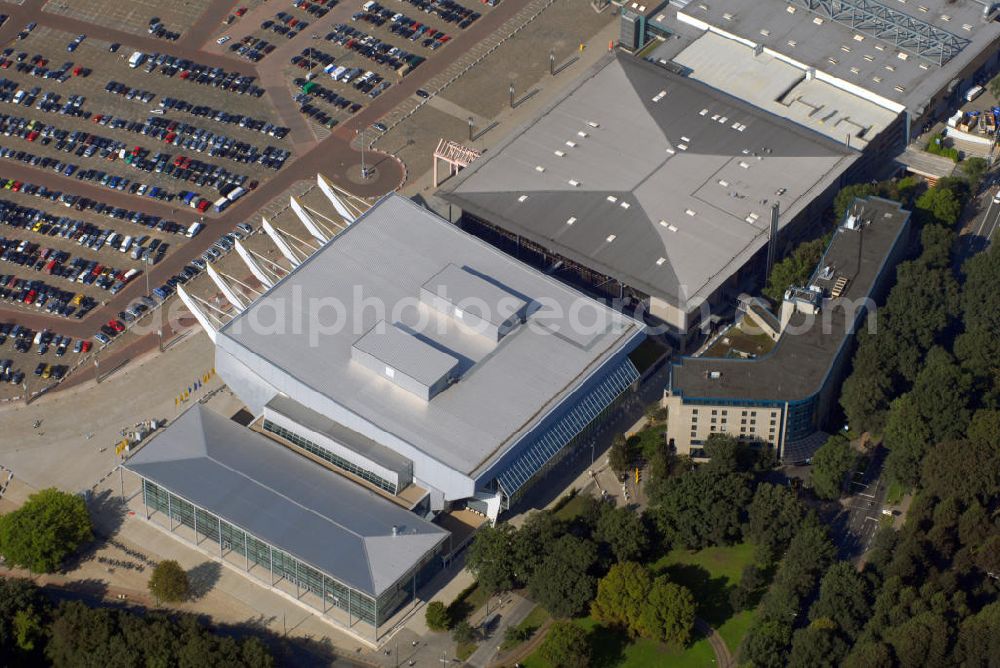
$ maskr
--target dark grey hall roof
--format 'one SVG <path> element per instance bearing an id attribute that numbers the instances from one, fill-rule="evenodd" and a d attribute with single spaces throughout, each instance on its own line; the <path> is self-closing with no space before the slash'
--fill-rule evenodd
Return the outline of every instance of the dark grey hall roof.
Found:
<path id="1" fill-rule="evenodd" d="M 445 184 L 440 195 L 464 210 L 654 296 L 683 307 L 696 297 L 707 297 L 766 243 L 772 203 L 780 203 L 783 225 L 831 185 L 859 157 L 856 151 L 786 120 L 770 114 L 697 81 L 678 76 L 654 64 L 618 53 L 604 57 L 564 94 L 538 116 Z"/>
<path id="2" fill-rule="evenodd" d="M 747 360 L 730 358 L 682 357 L 672 368 L 670 392 L 689 398 L 744 399 L 760 401 L 793 401 L 806 399 L 820 390 L 841 348 L 850 340 L 852 319 L 844 308 L 831 308 L 825 304 L 820 316 L 812 319 L 801 313 L 794 314 L 772 351 L 761 358 Z M 833 280 L 842 275 L 850 280 L 842 297 L 850 303 L 859 303 L 870 295 L 878 279 L 893 267 L 885 264 L 911 214 L 894 202 L 875 197 L 855 202 L 855 208 L 863 208 L 871 224 L 864 228 L 863 236 L 857 231 L 841 229 L 836 233 L 810 282 L 828 291 Z M 827 266 L 834 271 L 833 279 L 825 280 L 819 277 L 819 269 Z"/>
<path id="3" fill-rule="evenodd" d="M 274 442 L 198 404 L 187 411 L 124 463 L 126 468 L 240 528 L 359 591 L 377 597 L 449 536 L 447 531 Z"/>

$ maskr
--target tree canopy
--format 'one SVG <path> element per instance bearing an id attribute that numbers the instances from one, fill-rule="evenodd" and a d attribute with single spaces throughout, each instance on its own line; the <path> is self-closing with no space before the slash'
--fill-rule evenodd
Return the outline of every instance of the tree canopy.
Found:
<path id="1" fill-rule="evenodd" d="M 824 445 L 819 448 L 813 456 L 810 474 L 810 483 L 817 496 L 824 499 L 836 499 L 841 496 L 846 475 L 853 469 L 858 458 L 857 453 L 846 438 L 838 434 L 828 439 Z"/>
<path id="2" fill-rule="evenodd" d="M 84 543 L 92 539 L 92 524 L 83 498 L 50 487 L 31 495 L 22 507 L 0 517 L 0 551 L 10 563 L 25 567 L 36 573 L 46 573 L 56 571 L 65 559 L 72 554 Z"/>
<path id="3" fill-rule="evenodd" d="M 148 583 L 148 588 L 157 600 L 167 602 L 178 602 L 186 599 L 189 592 L 189 583 L 186 571 L 174 560 L 165 560 L 158 563 L 154 568 Z"/>
<path id="4" fill-rule="evenodd" d="M 553 668 L 587 668 L 590 663 L 590 648 L 589 635 L 581 628 L 570 622 L 564 621 L 556 621 L 550 629 L 539 649 L 541 657 Z"/>

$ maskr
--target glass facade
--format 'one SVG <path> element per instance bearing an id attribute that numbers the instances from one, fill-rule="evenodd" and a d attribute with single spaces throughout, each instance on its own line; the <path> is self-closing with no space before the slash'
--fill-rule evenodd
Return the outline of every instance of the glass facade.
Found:
<path id="1" fill-rule="evenodd" d="M 398 494 L 398 487 L 397 483 L 380 476 L 345 459 L 325 448 L 265 418 L 263 422 L 263 429 L 268 432 L 274 434 L 331 464 L 380 488 L 394 495 Z"/>
<path id="2" fill-rule="evenodd" d="M 809 436 L 816 431 L 816 406 L 818 399 L 818 395 L 814 395 L 806 399 L 795 402 L 789 402 L 785 431 L 785 443 L 791 443 Z"/>
<path id="3" fill-rule="evenodd" d="M 547 429 L 498 475 L 497 482 L 508 500 L 551 461 L 619 398 L 640 375 L 633 363 L 627 357 L 621 364 L 608 373 L 606 377 L 594 387 L 564 416 Z"/>
<path id="4" fill-rule="evenodd" d="M 440 550 L 427 554 L 424 559 L 376 599 L 334 579 L 278 548 L 262 541 L 237 526 L 231 524 L 211 513 L 196 507 L 152 482 L 143 478 L 143 492 L 145 504 L 150 512 L 157 511 L 167 516 L 171 531 L 182 524 L 196 532 L 199 544 L 205 540 L 221 545 L 222 554 L 227 555 L 234 553 L 244 557 L 248 568 L 259 566 L 269 571 L 273 586 L 283 580 L 294 584 L 300 591 L 307 591 L 326 601 L 323 612 L 335 607 L 347 612 L 351 620 L 360 620 L 374 626 L 381 625 L 404 605 L 414 599 L 415 588 L 429 581 L 441 568 Z"/>

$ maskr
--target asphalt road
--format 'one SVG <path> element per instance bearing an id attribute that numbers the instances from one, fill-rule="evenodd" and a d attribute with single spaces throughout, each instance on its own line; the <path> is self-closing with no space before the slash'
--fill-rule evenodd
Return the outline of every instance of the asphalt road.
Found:
<path id="1" fill-rule="evenodd" d="M 957 261 L 961 263 L 976 253 L 986 249 L 990 244 L 1000 222 L 1000 203 L 994 201 L 1000 197 L 1000 186 L 991 186 L 984 189 L 978 198 L 979 213 L 970 220 L 963 231 L 962 243 L 959 249 Z"/>
<path id="2" fill-rule="evenodd" d="M 855 475 L 849 483 L 849 496 L 842 502 L 846 512 L 834 524 L 834 535 L 841 558 L 855 560 L 860 559 L 869 548 L 883 516 L 887 487 L 880 479 L 885 456 L 885 449 L 879 448 L 872 456 L 866 469 L 862 475 Z"/>
<path id="3" fill-rule="evenodd" d="M 507 0 L 451 40 L 450 44 L 338 128 L 331 135 L 301 152 L 279 172 L 216 218 L 206 218 L 207 228 L 197 237 L 182 245 L 151 270 L 149 282 L 158 287 L 213 244 L 220 235 L 234 229 L 236 224 L 252 218 L 256 211 L 288 189 L 296 181 L 314 178 L 319 171 L 337 185 L 361 197 L 377 197 L 400 187 L 404 174 L 402 166 L 396 159 L 385 154 L 370 152 L 367 164 L 375 166 L 375 176 L 363 183 L 357 183 L 349 177 L 360 163 L 360 155 L 351 145 L 357 131 L 376 121 L 427 81 L 445 69 L 457 58 L 526 5 L 529 0 Z M 29 20 L 51 28 L 94 36 L 150 51 L 160 51 L 246 73 L 261 74 L 263 84 L 273 84 L 277 69 L 265 59 L 259 67 L 225 56 L 203 52 L 194 40 L 210 36 L 218 21 L 218 7 L 205 11 L 207 27 L 196 24 L 194 32 L 173 43 L 135 35 L 40 11 L 45 0 L 26 0 L 24 5 L 0 4 L 10 18 L 0 32 L 0 44 L 10 42 Z M 145 292 L 145 280 L 140 279 L 133 282 L 105 304 L 78 321 L 0 306 L 0 320 L 22 323 L 36 329 L 46 327 L 56 332 L 78 338 L 92 336 L 102 323 L 113 317 L 131 301 Z M 199 219 L 191 211 L 160 204 L 118 192 L 92 186 L 53 173 L 31 170 L 26 179 L 61 191 L 85 194 L 110 204 L 172 217 L 179 222 L 189 223 Z"/>

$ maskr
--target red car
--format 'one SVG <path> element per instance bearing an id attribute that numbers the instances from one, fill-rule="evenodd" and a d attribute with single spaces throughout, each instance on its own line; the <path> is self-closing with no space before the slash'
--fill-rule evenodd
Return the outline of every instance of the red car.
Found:
<path id="1" fill-rule="evenodd" d="M 241 17 L 247 12 L 247 8 L 245 7 L 240 7 L 234 12 L 236 16 Z"/>
<path id="2" fill-rule="evenodd" d="M 81 352 L 84 353 L 88 352 L 91 348 L 92 344 L 90 340 L 83 340 L 81 348 Z"/>
<path id="3" fill-rule="evenodd" d="M 124 325 L 118 320 L 108 320 L 108 326 L 112 328 L 115 332 L 120 333 L 124 331 L 125 329 Z"/>
<path id="4" fill-rule="evenodd" d="M 206 199 L 201 199 L 198 203 L 196 209 L 200 212 L 205 212 L 211 203 Z"/>

